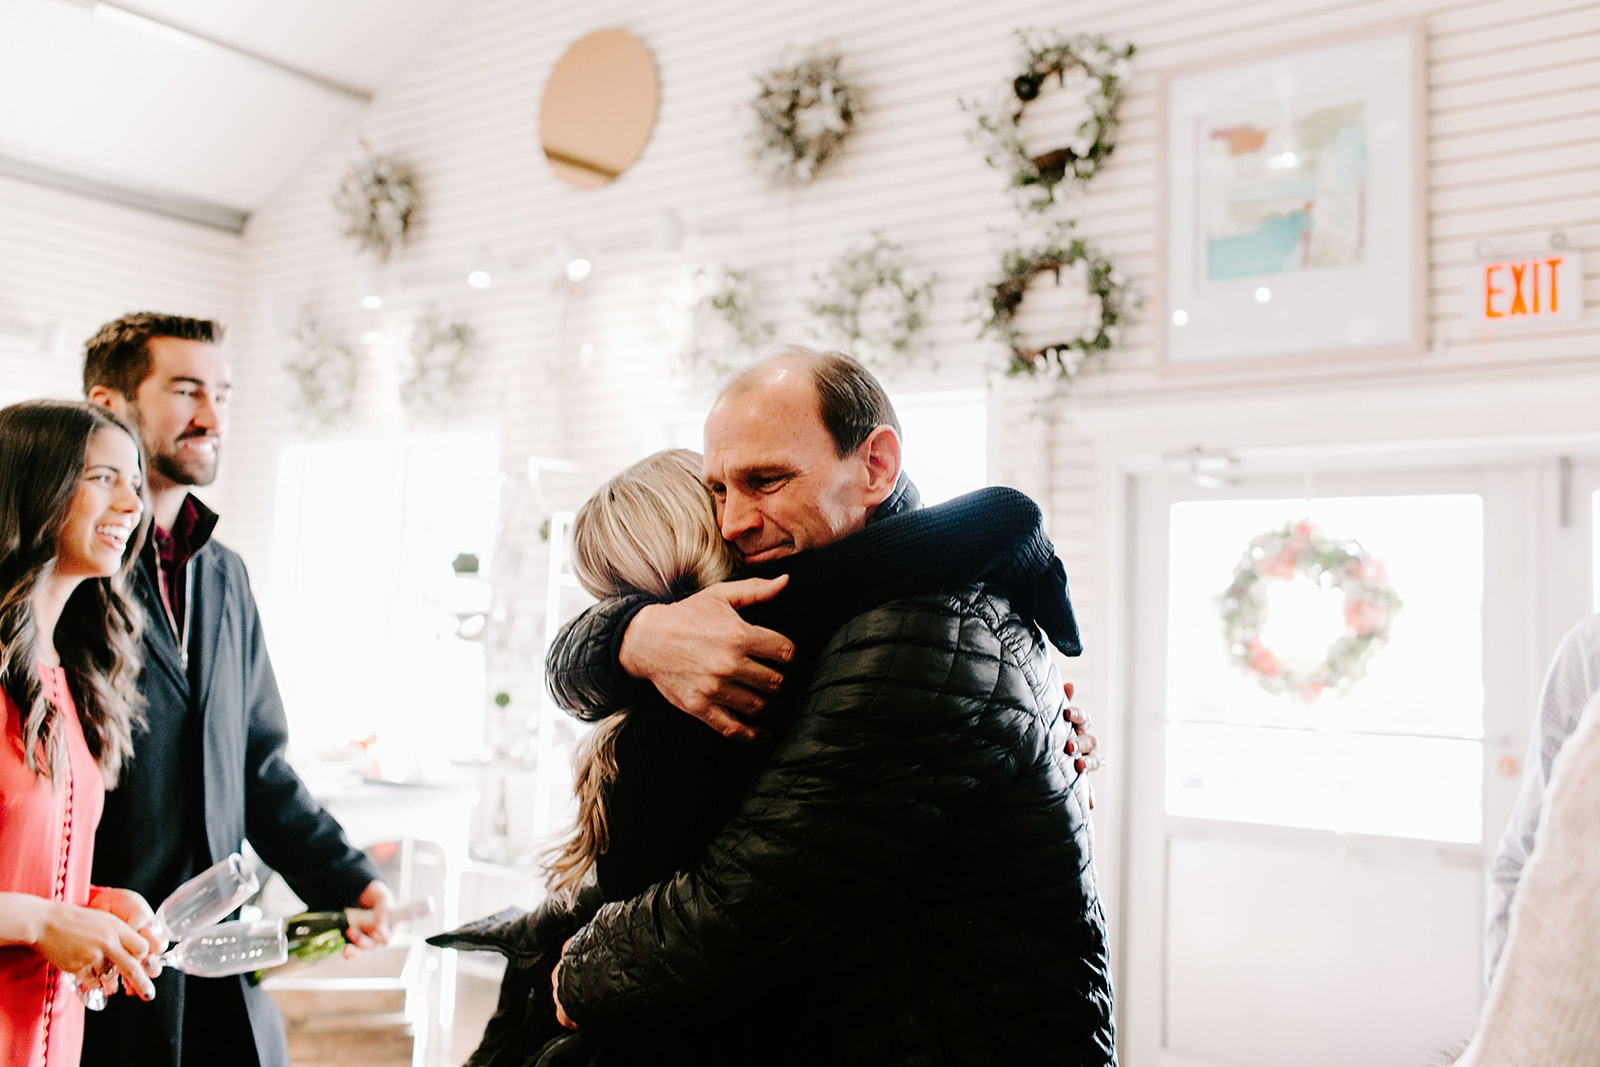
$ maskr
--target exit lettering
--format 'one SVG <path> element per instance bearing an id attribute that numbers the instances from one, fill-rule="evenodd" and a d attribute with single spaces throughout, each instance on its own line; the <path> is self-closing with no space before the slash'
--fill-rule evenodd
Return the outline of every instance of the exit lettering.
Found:
<path id="1" fill-rule="evenodd" d="M 1582 267 L 1576 253 L 1563 251 L 1526 259 L 1493 261 L 1480 264 L 1475 318 L 1485 325 L 1582 317 Z"/>

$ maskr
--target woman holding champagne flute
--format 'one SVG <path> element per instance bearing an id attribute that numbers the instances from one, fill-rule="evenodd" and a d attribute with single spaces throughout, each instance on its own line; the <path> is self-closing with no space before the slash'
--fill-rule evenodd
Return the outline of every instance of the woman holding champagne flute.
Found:
<path id="1" fill-rule="evenodd" d="M 46 1067 L 78 1064 L 84 1019 L 79 987 L 114 992 L 120 985 L 147 1000 L 155 993 L 143 963 L 166 946 L 147 933 L 154 917 L 138 893 L 90 885 L 92 845 L 105 794 L 130 754 L 139 712 L 135 683 L 142 616 L 124 586 L 149 524 L 143 489 L 143 463 L 136 435 L 117 415 L 87 403 L 36 401 L 0 408 L 0 729 L 0 1012 L 0 1057 L 6 1064 Z"/>

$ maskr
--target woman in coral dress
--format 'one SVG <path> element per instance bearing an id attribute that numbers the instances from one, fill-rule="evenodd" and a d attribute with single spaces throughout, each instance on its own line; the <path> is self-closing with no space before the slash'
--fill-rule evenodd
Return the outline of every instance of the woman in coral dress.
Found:
<path id="1" fill-rule="evenodd" d="M 88 403 L 37 401 L 0 409 L 0 781 L 0 1062 L 17 1067 L 67 1067 L 78 1063 L 84 1025 L 80 987 L 154 995 L 144 962 L 164 946 L 147 935 L 152 918 L 148 904 L 134 892 L 90 886 L 93 839 L 105 793 L 130 754 L 137 711 L 139 612 L 123 589 L 146 530 L 142 460 L 136 437 L 122 420 Z"/>

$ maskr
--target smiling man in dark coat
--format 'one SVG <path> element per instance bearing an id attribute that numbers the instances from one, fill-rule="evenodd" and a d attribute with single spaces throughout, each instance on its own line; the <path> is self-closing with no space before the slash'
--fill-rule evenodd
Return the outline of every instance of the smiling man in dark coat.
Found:
<path id="1" fill-rule="evenodd" d="M 137 889 L 155 906 L 183 881 L 240 848 L 246 839 L 312 909 L 373 908 L 378 917 L 351 937 L 360 946 L 385 937 L 390 894 L 372 864 L 346 840 L 339 824 L 316 803 L 285 759 L 286 721 L 243 561 L 210 537 L 218 518 L 187 490 L 212 483 L 226 426 L 230 381 L 220 325 L 208 321 L 141 312 L 109 323 L 88 343 L 84 377 L 86 397 L 126 417 L 140 429 L 156 526 L 136 572 L 136 591 L 147 616 L 139 690 L 148 702 L 148 728 L 135 737 L 133 759 L 106 801 L 95 844 L 93 881 Z M 199 979 L 169 969 L 156 979 L 157 998 L 148 1004 L 121 997 L 88 1018 L 82 1064 L 144 1067 L 287 1067 L 289 1060 L 281 1019 L 266 992 L 238 978 Z"/>

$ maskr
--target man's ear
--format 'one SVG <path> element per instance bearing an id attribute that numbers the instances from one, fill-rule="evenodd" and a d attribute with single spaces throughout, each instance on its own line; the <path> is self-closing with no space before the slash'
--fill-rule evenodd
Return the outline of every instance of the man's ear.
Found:
<path id="1" fill-rule="evenodd" d="M 90 387 L 85 398 L 90 402 L 106 408 L 121 417 L 127 417 L 128 399 L 119 391 L 109 386 L 101 384 Z"/>
<path id="2" fill-rule="evenodd" d="M 898 435 L 892 427 L 885 425 L 875 428 L 861 446 L 865 469 L 865 502 L 870 508 L 882 503 L 892 494 L 901 470 L 901 448 Z"/>

